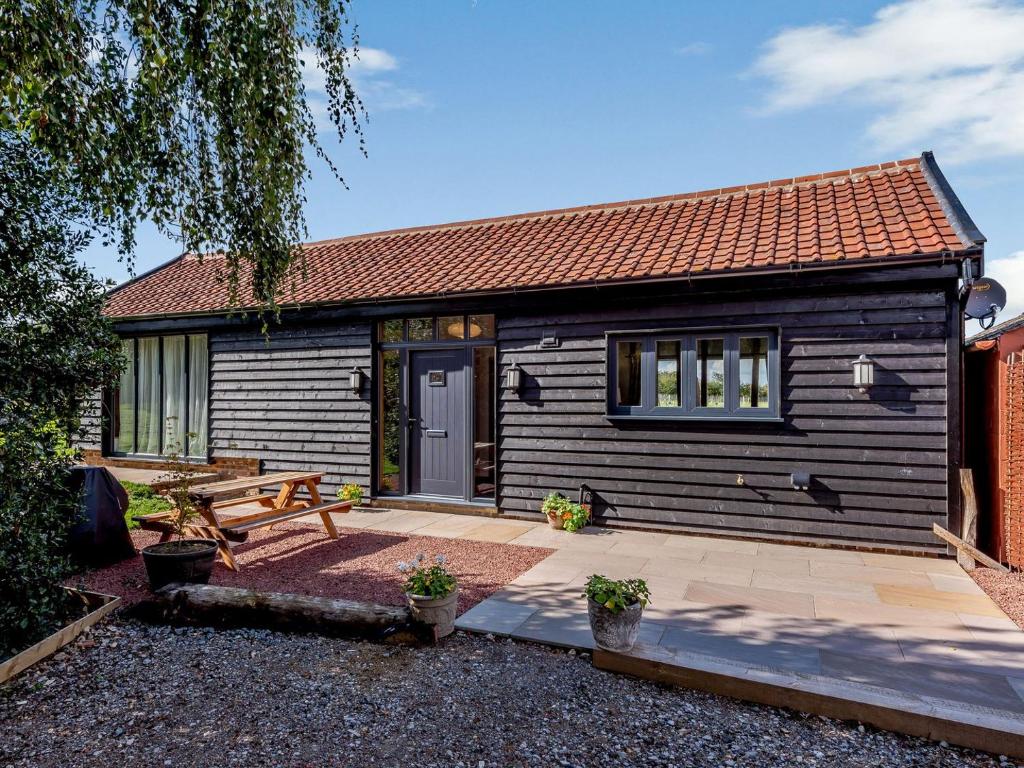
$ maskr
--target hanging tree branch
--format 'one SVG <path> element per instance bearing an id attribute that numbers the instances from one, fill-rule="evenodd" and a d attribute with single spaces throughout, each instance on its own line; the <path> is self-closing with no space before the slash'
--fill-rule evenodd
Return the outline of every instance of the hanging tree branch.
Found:
<path id="1" fill-rule="evenodd" d="M 320 141 L 317 120 L 302 81 L 303 57 L 313 57 L 323 72 L 326 112 L 340 141 L 354 135 L 365 153 L 362 127 L 366 114 L 348 73 L 359 48 L 347 0 L 31 0 L 0 0 L 0 130 L 22 135 L 52 158 L 54 165 L 72 177 L 95 228 L 133 264 L 136 222 L 147 217 L 189 253 L 223 253 L 232 305 L 276 311 L 288 274 L 295 276 L 300 244 L 307 234 L 302 208 L 310 172 L 304 155 L 308 147 L 344 182 Z"/>

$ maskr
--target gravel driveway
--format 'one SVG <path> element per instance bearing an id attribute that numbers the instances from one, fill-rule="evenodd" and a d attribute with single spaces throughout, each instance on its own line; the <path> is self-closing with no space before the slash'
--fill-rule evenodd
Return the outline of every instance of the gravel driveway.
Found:
<path id="1" fill-rule="evenodd" d="M 311 636 L 286 635 L 260 630 L 226 631 L 153 627 L 120 620 L 100 626 L 82 646 L 67 651 L 0 688 L 0 766 L 161 766 L 224 765 L 267 766 L 383 765 L 420 766 L 789 766 L 999 766 L 998 758 L 838 722 L 666 687 L 595 670 L 587 658 L 530 645 L 457 635 L 435 648 L 403 649 Z"/>

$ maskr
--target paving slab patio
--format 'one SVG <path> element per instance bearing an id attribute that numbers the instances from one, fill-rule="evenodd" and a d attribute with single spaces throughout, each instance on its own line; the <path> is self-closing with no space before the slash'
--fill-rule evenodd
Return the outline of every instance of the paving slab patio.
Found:
<path id="1" fill-rule="evenodd" d="M 848 690 L 851 703 L 884 702 L 883 711 L 919 710 L 960 724 L 1012 724 L 1024 739 L 1024 634 L 952 560 L 834 550 L 718 538 L 589 527 L 573 535 L 539 523 L 421 512 L 357 509 L 337 519 L 344 526 L 554 548 L 550 556 L 457 619 L 457 628 L 583 650 L 593 647 L 581 587 L 595 571 L 615 578 L 642 576 L 651 586 L 653 601 L 646 611 L 634 663 L 647 659 L 663 670 L 678 664 L 685 681 L 687 659 L 704 668 L 747 671 L 746 680 L 769 679 L 789 687 L 827 690 L 830 701 Z"/>

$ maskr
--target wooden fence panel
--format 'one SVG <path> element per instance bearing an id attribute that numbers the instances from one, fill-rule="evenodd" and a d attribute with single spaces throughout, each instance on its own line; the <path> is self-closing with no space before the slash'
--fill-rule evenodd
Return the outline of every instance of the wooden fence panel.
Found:
<path id="1" fill-rule="evenodd" d="M 1006 489 L 1004 513 L 1004 558 L 1014 569 L 1024 569 L 1024 354 L 1016 353 L 1010 356 L 1007 367 L 1007 397 L 1004 411 L 1006 443 L 1006 459 L 1004 485 Z"/>

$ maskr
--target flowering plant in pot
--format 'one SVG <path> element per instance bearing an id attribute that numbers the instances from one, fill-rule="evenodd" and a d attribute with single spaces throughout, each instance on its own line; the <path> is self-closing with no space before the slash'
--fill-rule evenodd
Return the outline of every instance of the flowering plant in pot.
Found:
<path id="1" fill-rule="evenodd" d="M 169 456 L 170 469 L 168 475 L 171 481 L 165 496 L 172 506 L 167 523 L 176 540 L 165 541 L 143 548 L 142 555 L 151 589 L 155 591 L 170 583 L 208 583 L 217 553 L 217 543 L 210 539 L 185 537 L 190 524 L 200 514 L 189 494 L 190 482 L 195 473 L 175 452 Z"/>
<path id="2" fill-rule="evenodd" d="M 338 493 L 338 498 L 343 501 L 353 500 L 356 506 L 361 505 L 363 498 L 362 487 L 356 483 L 347 483 L 343 485 Z"/>
<path id="3" fill-rule="evenodd" d="M 445 637 L 453 632 L 457 608 L 458 588 L 456 578 L 445 568 L 446 560 L 443 554 L 438 554 L 431 565 L 424 565 L 425 555 L 420 552 L 413 561 L 398 563 L 398 570 L 407 577 L 402 589 L 406 594 L 413 619 L 419 622 L 435 626 L 438 638 Z"/>
<path id="4" fill-rule="evenodd" d="M 588 614 L 593 636 L 598 647 L 616 651 L 629 651 L 637 640 L 643 608 L 650 602 L 650 591 L 645 581 L 641 579 L 614 580 L 594 573 L 588 580 L 583 595 L 588 599 Z"/>
<path id="5" fill-rule="evenodd" d="M 547 516 L 550 526 L 556 529 L 564 529 L 570 532 L 575 532 L 582 528 L 589 520 L 590 512 L 586 506 L 573 502 L 558 492 L 551 492 L 545 498 L 542 504 L 542 512 Z"/>

